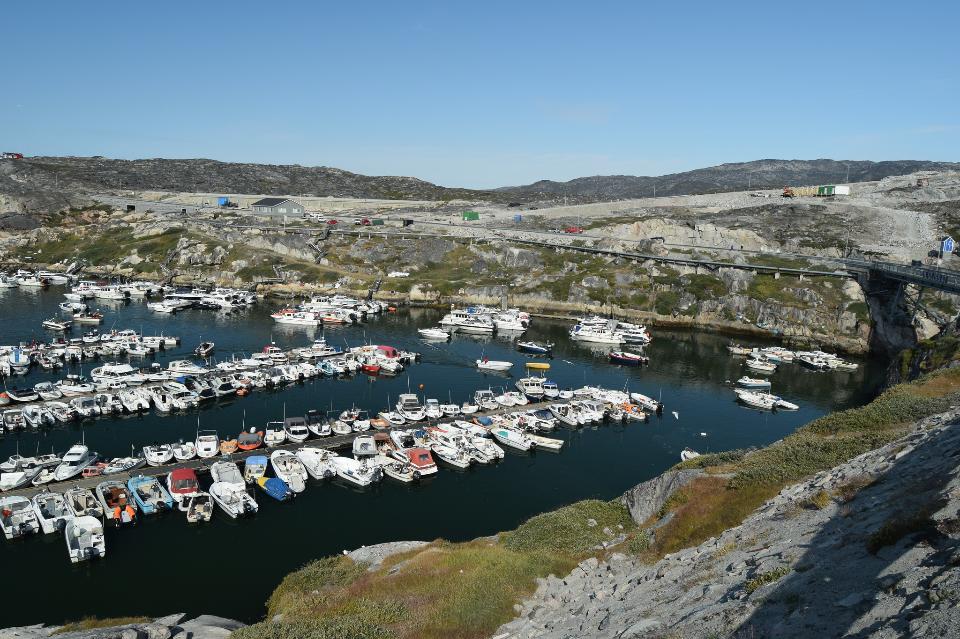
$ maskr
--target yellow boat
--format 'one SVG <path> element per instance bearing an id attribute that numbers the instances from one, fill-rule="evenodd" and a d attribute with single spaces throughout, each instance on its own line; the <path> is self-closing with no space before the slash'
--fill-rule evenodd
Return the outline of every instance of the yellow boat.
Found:
<path id="1" fill-rule="evenodd" d="M 542 370 L 546 370 L 550 369 L 550 364 L 542 362 L 527 362 L 525 366 L 529 369 Z"/>

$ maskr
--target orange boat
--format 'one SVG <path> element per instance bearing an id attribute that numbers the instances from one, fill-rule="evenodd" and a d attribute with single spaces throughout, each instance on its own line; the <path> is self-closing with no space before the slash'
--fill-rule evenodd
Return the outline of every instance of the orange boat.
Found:
<path id="1" fill-rule="evenodd" d="M 244 451 L 250 451 L 259 448 L 263 443 L 264 432 L 251 429 L 249 432 L 245 431 L 239 434 L 239 435 L 235 441 L 238 449 Z"/>
<path id="2" fill-rule="evenodd" d="M 237 451 L 238 447 L 238 439 L 225 440 L 227 439 L 221 441 L 219 448 L 221 455 L 229 455 Z"/>

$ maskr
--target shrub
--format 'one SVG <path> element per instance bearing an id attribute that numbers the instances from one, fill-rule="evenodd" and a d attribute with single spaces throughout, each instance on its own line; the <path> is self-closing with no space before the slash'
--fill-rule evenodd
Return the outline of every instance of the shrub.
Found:
<path id="1" fill-rule="evenodd" d="M 799 504 L 802 508 L 821 510 L 827 507 L 832 501 L 830 494 L 824 490 L 819 490 L 818 492 L 805 499 L 800 501 Z"/>
<path id="2" fill-rule="evenodd" d="M 776 569 L 762 573 L 750 580 L 746 584 L 746 589 L 748 593 L 752 593 L 763 586 L 777 581 L 781 578 L 789 573 L 790 569 L 786 565 Z"/>
<path id="3" fill-rule="evenodd" d="M 348 618 L 337 618 L 335 619 L 299 619 L 294 621 L 262 622 L 239 629 L 230 635 L 233 639 L 391 639 L 397 635 L 379 626 Z"/>
<path id="4" fill-rule="evenodd" d="M 506 548 L 517 551 L 545 550 L 565 553 L 576 556 L 586 552 L 609 538 L 603 531 L 604 526 L 616 529 L 619 524 L 626 530 L 635 527 L 628 511 L 620 502 L 608 502 L 596 500 L 584 500 L 554 511 L 534 516 L 519 526 L 516 530 L 506 533 L 502 537 L 502 543 Z M 596 525 L 590 526 L 588 520 L 596 520 Z"/>
<path id="5" fill-rule="evenodd" d="M 654 305 L 654 309 L 658 314 L 665 315 L 671 315 L 679 300 L 679 293 L 672 291 L 664 291 L 657 294 L 656 300 Z"/>
<path id="6" fill-rule="evenodd" d="M 869 536 L 866 545 L 868 552 L 874 554 L 884 547 L 895 544 L 905 537 L 912 534 L 933 528 L 931 517 L 934 508 L 930 506 L 924 506 L 915 511 L 896 515 L 884 522 L 881 527 Z"/>

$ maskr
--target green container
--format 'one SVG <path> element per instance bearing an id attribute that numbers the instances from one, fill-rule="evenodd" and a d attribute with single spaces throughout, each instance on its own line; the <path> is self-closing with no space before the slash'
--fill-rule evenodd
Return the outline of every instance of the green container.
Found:
<path id="1" fill-rule="evenodd" d="M 462 215 L 463 221 L 478 221 L 480 217 L 478 212 L 474 211 L 464 211 Z"/>
<path id="2" fill-rule="evenodd" d="M 385 224 L 385 221 L 382 219 L 374 219 L 370 221 L 373 226 L 381 226 Z"/>

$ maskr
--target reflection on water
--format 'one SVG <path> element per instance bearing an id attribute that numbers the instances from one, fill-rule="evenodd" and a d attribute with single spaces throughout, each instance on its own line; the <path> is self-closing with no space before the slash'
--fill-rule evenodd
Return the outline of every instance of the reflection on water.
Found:
<path id="1" fill-rule="evenodd" d="M 735 402 L 728 382 L 744 375 L 743 360 L 729 356 L 724 347 L 728 339 L 703 333 L 654 331 L 654 342 L 644 349 L 652 364 L 641 368 L 610 366 L 606 350 L 569 342 L 567 324 L 537 320 L 525 339 L 555 342 L 554 353 L 547 376 L 564 388 L 590 384 L 640 391 L 663 400 L 667 409 L 663 419 L 556 432 L 566 443 L 561 453 L 510 454 L 498 465 L 455 472 L 445 468 L 429 481 L 404 486 L 387 480 L 363 492 L 337 483 L 314 483 L 289 505 L 259 500 L 260 512 L 253 520 L 233 521 L 218 512 L 207 526 L 188 526 L 179 512 L 146 519 L 133 530 L 107 530 L 108 556 L 104 561 L 71 566 L 62 539 L 55 535 L 0 544 L 0 562 L 17 585 L 5 591 L 4 626 L 75 619 L 90 614 L 103 616 L 207 612 L 251 621 L 263 615 L 261 604 L 284 575 L 312 558 L 363 545 L 398 539 L 468 539 L 510 528 L 531 515 L 583 498 L 609 498 L 677 463 L 680 450 L 688 446 L 703 452 L 768 444 L 827 411 L 867 401 L 882 371 L 881 363 L 866 362 L 854 373 L 815 373 L 787 364 L 771 376 L 775 392 L 800 405 L 800 411 L 772 413 L 746 409 Z M 188 356 L 202 338 L 217 342 L 216 358 L 255 351 L 272 342 L 284 348 L 305 345 L 322 334 L 334 346 L 380 343 L 423 353 L 422 361 L 395 378 L 316 380 L 281 391 L 259 392 L 189 414 L 128 416 L 41 432 L 25 432 L 0 438 L 0 459 L 15 452 L 62 451 L 83 436 L 91 447 L 108 457 L 128 454 L 132 445 L 193 438 L 198 426 L 234 436 L 241 428 L 317 408 L 355 406 L 376 412 L 411 388 L 442 401 L 463 402 L 478 388 L 510 387 L 532 358 L 515 351 L 515 338 L 455 335 L 448 344 L 420 340 L 415 329 L 436 324 L 443 312 L 420 308 L 372 319 L 361 326 L 309 329 L 275 325 L 266 306 L 235 314 L 189 310 L 172 316 L 154 314 L 135 301 L 114 306 L 97 303 L 106 316 L 102 329 L 134 328 L 146 334 L 181 335 L 183 344 L 155 358 L 161 363 Z M 0 300 L 1 344 L 50 338 L 39 322 L 59 313 L 60 288 L 42 292 L 4 291 Z M 515 362 L 508 374 L 479 373 L 474 362 L 483 356 Z M 36 371 L 23 380 L 32 384 L 57 376 Z M 250 554 L 268 559 L 255 561 L 255 578 L 250 579 Z M 183 594 L 182 579 L 189 579 L 189 595 Z M 215 566 L 203 562 L 202 557 L 216 557 Z M 93 587 L 97 596 L 81 595 Z"/>

